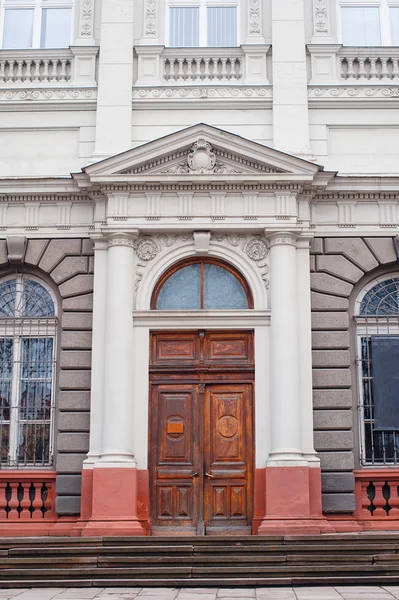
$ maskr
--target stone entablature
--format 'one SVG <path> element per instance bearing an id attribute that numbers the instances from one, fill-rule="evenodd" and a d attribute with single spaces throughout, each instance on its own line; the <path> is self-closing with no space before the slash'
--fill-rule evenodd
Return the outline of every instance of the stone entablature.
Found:
<path id="1" fill-rule="evenodd" d="M 0 231 L 17 235 L 40 236 L 46 234 L 71 237 L 78 235 L 87 236 L 110 229 L 138 228 L 144 232 L 159 231 L 167 227 L 179 231 L 198 229 L 221 231 L 280 230 L 282 226 L 300 231 L 309 230 L 315 235 L 390 234 L 398 228 L 399 180 L 395 177 L 340 177 L 315 164 L 280 152 L 206 125 L 197 125 L 89 166 L 70 178 L 45 180 L 25 179 L 22 183 L 16 179 L 0 180 Z"/>

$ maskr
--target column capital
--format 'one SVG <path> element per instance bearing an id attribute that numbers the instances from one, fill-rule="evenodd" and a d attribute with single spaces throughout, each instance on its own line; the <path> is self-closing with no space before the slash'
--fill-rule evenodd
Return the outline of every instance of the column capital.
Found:
<path id="1" fill-rule="evenodd" d="M 296 247 L 297 243 L 298 235 L 294 233 L 290 232 L 277 232 L 279 233 L 274 233 L 267 236 L 269 241 L 270 247 L 281 245 L 290 245 Z"/>
<path id="2" fill-rule="evenodd" d="M 96 233 L 96 234 L 91 235 L 90 238 L 93 243 L 94 250 L 95 252 L 100 251 L 106 251 L 108 247 L 108 240 L 101 234 Z"/>
<path id="3" fill-rule="evenodd" d="M 139 235 L 139 230 L 135 230 L 130 232 L 123 232 L 113 233 L 106 236 L 107 247 L 109 248 L 115 246 L 121 246 L 134 248 Z"/>

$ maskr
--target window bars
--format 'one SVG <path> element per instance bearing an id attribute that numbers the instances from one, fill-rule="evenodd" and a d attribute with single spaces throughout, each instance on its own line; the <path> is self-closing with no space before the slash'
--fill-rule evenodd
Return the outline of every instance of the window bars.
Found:
<path id="1" fill-rule="evenodd" d="M 54 409 L 54 383 L 57 321 L 54 302 L 48 290 L 34 278 L 18 275 L 2 280 L 0 286 L 0 466 L 49 466 L 52 460 L 52 433 Z"/>
<path id="2" fill-rule="evenodd" d="M 363 296 L 358 306 L 356 321 L 357 325 L 357 359 L 359 379 L 359 402 L 358 406 L 360 427 L 361 459 L 362 464 L 379 466 L 386 465 L 397 465 L 399 461 L 399 430 L 395 423 L 395 416 L 399 408 L 399 385 L 390 386 L 391 403 L 387 401 L 384 407 L 376 406 L 376 401 L 381 402 L 381 390 L 377 388 L 376 374 L 381 363 L 377 365 L 377 360 L 381 360 L 381 356 L 376 355 L 377 342 L 386 342 L 391 348 L 393 358 L 396 354 L 399 343 L 399 277 L 380 278 Z M 386 375 L 394 381 L 399 365 L 396 366 L 385 362 Z M 381 414 L 381 410 L 385 411 L 384 419 L 385 423 L 391 418 L 391 427 L 382 428 L 379 424 L 377 412 Z"/>

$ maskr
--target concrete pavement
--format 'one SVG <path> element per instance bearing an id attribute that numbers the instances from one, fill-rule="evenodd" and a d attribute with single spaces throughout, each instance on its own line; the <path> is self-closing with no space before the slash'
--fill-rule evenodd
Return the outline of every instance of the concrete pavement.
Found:
<path id="1" fill-rule="evenodd" d="M 316 586 L 312 587 L 280 588 L 183 588 L 176 589 L 170 588 L 74 588 L 63 589 L 59 588 L 50 589 L 46 588 L 22 589 L 0 589 L 0 600 L 158 600 L 297 600 L 390 600 L 399 599 L 399 586 L 345 586 L 323 587 Z"/>

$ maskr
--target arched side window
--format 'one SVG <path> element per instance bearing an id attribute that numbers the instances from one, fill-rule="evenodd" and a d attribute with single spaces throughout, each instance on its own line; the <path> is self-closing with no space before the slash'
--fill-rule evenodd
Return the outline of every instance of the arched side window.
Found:
<path id="1" fill-rule="evenodd" d="M 1 466 L 45 466 L 51 464 L 52 454 L 52 435 L 54 404 L 54 384 L 57 324 L 55 302 L 51 292 L 37 279 L 26 275 L 18 274 L 0 280 L 0 420 Z"/>
<path id="2" fill-rule="evenodd" d="M 359 403 L 361 454 L 362 463 L 368 465 L 395 465 L 399 463 L 399 275 L 387 275 L 374 280 L 363 289 L 356 302 L 355 313 L 357 332 L 357 358 L 360 396 Z"/>
<path id="3" fill-rule="evenodd" d="M 164 310 L 242 310 L 253 308 L 252 296 L 248 285 L 244 278 L 235 269 L 220 261 L 209 259 L 191 259 L 173 266 L 161 277 L 154 291 L 151 304 L 151 309 Z"/>

